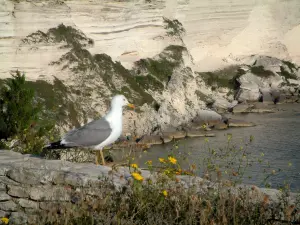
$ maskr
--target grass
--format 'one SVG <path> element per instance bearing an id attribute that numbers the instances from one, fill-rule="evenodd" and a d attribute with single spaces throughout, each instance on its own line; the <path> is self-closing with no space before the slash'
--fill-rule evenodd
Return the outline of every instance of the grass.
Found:
<path id="1" fill-rule="evenodd" d="M 68 99 L 68 97 L 71 93 L 70 89 L 63 84 L 59 79 L 55 78 L 53 84 L 47 82 L 42 80 L 32 81 L 27 81 L 27 85 L 35 90 L 37 97 L 43 99 L 43 103 L 45 110 L 47 113 L 46 117 L 50 118 L 61 124 L 70 124 L 72 128 L 73 126 L 78 127 L 79 125 L 79 117 L 78 112 L 76 109 L 76 103 Z"/>
<path id="2" fill-rule="evenodd" d="M 281 68 L 280 66 L 281 72 L 279 73 L 282 77 L 283 76 L 287 79 L 297 79 L 297 75 L 294 74 L 287 71 L 286 70 L 282 65 Z"/>
<path id="3" fill-rule="evenodd" d="M 251 68 L 251 72 L 256 75 L 260 77 L 264 77 L 266 78 L 272 76 L 274 76 L 274 73 L 273 72 L 269 70 L 265 70 L 263 66 L 252 66 Z"/>
<path id="4" fill-rule="evenodd" d="M 236 80 L 246 72 L 244 71 L 237 66 L 230 66 L 216 71 L 210 72 L 197 72 L 198 76 L 199 74 L 207 85 L 212 87 L 214 86 L 227 88 L 235 90 L 238 88 L 238 84 Z"/>
<path id="5" fill-rule="evenodd" d="M 170 36 L 176 36 L 181 37 L 186 32 L 182 24 L 177 19 L 171 20 L 167 18 L 163 18 L 165 26 L 163 27 L 167 30 L 167 34 Z"/>
<path id="6" fill-rule="evenodd" d="M 55 28 L 51 28 L 45 33 L 41 31 L 40 30 L 27 36 L 27 37 L 22 40 L 22 42 L 27 44 L 36 43 L 61 43 L 63 42 L 67 44 L 64 47 L 74 47 L 78 45 L 82 47 L 92 45 L 95 43 L 92 39 L 86 37 L 86 35 L 82 32 L 70 26 L 65 26 L 64 24 L 60 24 L 59 26 Z"/>
<path id="7" fill-rule="evenodd" d="M 173 73 L 174 69 L 180 66 L 183 61 L 182 55 L 186 48 L 181 46 L 174 45 L 170 45 L 164 49 L 162 53 L 159 54 L 158 59 L 153 59 L 149 58 L 140 60 L 135 63 L 135 67 L 134 71 L 136 71 L 136 76 L 140 76 L 139 78 L 139 84 L 143 86 L 152 88 L 159 83 L 162 83 L 156 87 L 155 90 L 162 90 L 164 85 L 170 80 Z M 144 81 L 141 80 L 141 76 L 147 77 Z M 150 85 L 147 84 L 150 80 Z"/>

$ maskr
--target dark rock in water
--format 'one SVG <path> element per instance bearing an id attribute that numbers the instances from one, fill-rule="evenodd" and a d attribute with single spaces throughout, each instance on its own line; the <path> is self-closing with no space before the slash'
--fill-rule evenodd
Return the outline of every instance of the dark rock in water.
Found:
<path id="1" fill-rule="evenodd" d="M 163 144 L 163 140 L 162 140 L 161 136 L 157 135 L 146 135 L 142 137 L 144 138 L 137 143 L 142 144 L 153 145 L 158 144 Z"/>
<path id="2" fill-rule="evenodd" d="M 255 126 L 255 124 L 251 122 L 248 122 L 240 120 L 233 119 L 229 119 L 229 127 L 250 127 Z"/>
<path id="3" fill-rule="evenodd" d="M 228 125 L 225 123 L 219 123 L 221 124 L 216 124 L 214 127 L 214 129 L 219 130 L 224 130 L 228 128 Z"/>

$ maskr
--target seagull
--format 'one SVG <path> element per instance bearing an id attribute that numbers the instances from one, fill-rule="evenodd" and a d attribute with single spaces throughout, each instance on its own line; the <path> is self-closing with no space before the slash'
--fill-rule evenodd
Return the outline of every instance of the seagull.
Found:
<path id="1" fill-rule="evenodd" d="M 105 161 L 103 155 L 102 149 L 107 146 L 115 142 L 120 136 L 122 132 L 122 115 L 123 107 L 127 106 L 134 109 L 135 108 L 133 104 L 129 103 L 125 96 L 121 95 L 117 95 L 112 98 L 110 111 L 103 117 L 97 120 L 92 121 L 76 129 L 71 130 L 63 136 L 61 140 L 49 144 L 43 149 L 58 149 L 80 147 L 87 148 L 91 148 L 96 150 L 95 162 L 97 166 L 99 163 L 100 155 L 102 159 L 102 165 L 105 165 Z"/>

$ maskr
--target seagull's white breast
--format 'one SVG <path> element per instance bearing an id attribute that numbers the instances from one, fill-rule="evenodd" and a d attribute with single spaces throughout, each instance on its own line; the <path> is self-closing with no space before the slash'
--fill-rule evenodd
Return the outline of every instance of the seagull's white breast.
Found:
<path id="1" fill-rule="evenodd" d="M 122 133 L 122 110 L 118 111 L 113 111 L 106 116 L 104 117 L 108 122 L 109 123 L 112 130 L 110 136 L 104 141 L 98 145 L 94 147 L 94 149 L 99 150 L 106 146 L 111 144 L 115 142 L 120 136 Z"/>

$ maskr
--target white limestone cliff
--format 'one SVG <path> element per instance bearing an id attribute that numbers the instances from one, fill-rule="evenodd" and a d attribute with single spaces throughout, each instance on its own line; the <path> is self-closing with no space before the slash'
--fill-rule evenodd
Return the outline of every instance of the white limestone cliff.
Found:
<path id="1" fill-rule="evenodd" d="M 227 96 L 228 90 L 213 93 L 193 71 L 210 71 L 233 64 L 245 63 L 252 54 L 268 55 L 300 64 L 300 50 L 298 44 L 300 33 L 300 2 L 296 0 L 246 0 L 149 0 L 114 0 L 66 1 L 56 0 L 44 1 L 30 0 L 24 1 L 0 0 L 0 79 L 10 77 L 10 71 L 18 69 L 25 72 L 29 80 L 35 80 L 40 79 L 52 82 L 55 76 L 66 84 L 74 87 L 85 86 L 93 90 L 88 97 L 80 97 L 72 95 L 67 97 L 81 102 L 84 106 L 89 118 L 93 117 L 93 110 L 103 114 L 106 110 L 105 99 L 100 97 L 104 94 L 111 94 L 105 85 L 103 79 L 98 78 L 90 82 L 85 82 L 80 74 L 75 75 L 72 71 L 72 65 L 67 65 L 67 69 L 62 65 L 53 64 L 71 50 L 63 47 L 64 43 L 45 42 L 23 43 L 25 37 L 38 31 L 46 32 L 62 23 L 66 26 L 71 26 L 80 31 L 95 43 L 85 47 L 92 55 L 104 53 L 110 56 L 113 61 L 120 61 L 125 68 L 132 69 L 135 62 L 141 59 L 157 57 L 169 45 L 181 45 L 186 47 L 184 54 L 184 62 L 174 71 L 170 80 L 164 90 L 160 93 L 148 91 L 160 105 L 157 111 L 147 105 L 143 105 L 144 114 L 138 114 L 134 112 L 127 112 L 124 117 L 130 121 L 125 124 L 125 130 L 137 129 L 139 133 L 149 132 L 157 125 L 165 126 L 170 125 L 176 126 L 189 120 L 196 115 L 198 110 L 205 108 L 205 104 L 199 95 L 212 96 L 219 101 L 221 105 L 228 105 L 226 101 L 233 97 Z M 185 29 L 185 34 L 179 38 L 167 35 L 163 17 L 173 20 L 178 19 Z M 113 81 L 118 85 L 124 81 L 118 78 Z"/>

